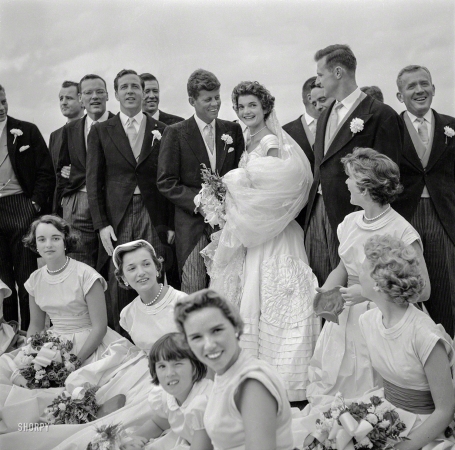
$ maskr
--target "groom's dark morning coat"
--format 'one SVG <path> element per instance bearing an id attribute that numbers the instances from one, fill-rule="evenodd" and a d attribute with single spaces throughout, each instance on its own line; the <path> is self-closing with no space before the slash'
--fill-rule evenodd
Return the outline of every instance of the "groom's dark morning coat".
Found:
<path id="1" fill-rule="evenodd" d="M 193 249 L 200 239 L 206 226 L 202 215 L 194 212 L 194 197 L 199 193 L 202 184 L 201 171 L 201 164 L 205 164 L 210 169 L 210 163 L 205 144 L 195 119 L 192 117 L 179 123 L 166 127 L 162 140 L 158 166 L 158 187 L 161 193 L 175 205 L 175 214 L 174 219 L 178 265 L 181 273 L 184 264 Z M 215 133 L 216 139 L 216 170 L 222 176 L 231 170 L 237 167 L 244 148 L 243 134 L 240 125 L 229 121 L 216 119 Z M 227 145 L 221 138 L 224 133 L 232 137 L 234 143 Z"/>
<path id="2" fill-rule="evenodd" d="M 402 149 L 403 124 L 398 115 L 391 107 L 370 97 L 366 96 L 354 110 L 347 116 L 346 120 L 337 133 L 324 156 L 324 143 L 328 121 L 335 102 L 321 114 L 318 120 L 314 147 L 315 161 L 313 184 L 310 191 L 305 221 L 305 231 L 307 230 L 317 194 L 319 184 L 321 184 L 323 198 L 330 224 L 336 236 L 337 227 L 344 219 L 346 215 L 354 211 L 355 206 L 350 203 L 350 194 L 345 184 L 347 177 L 340 159 L 350 153 L 357 147 L 368 147 L 388 156 L 398 164 Z M 351 133 L 350 124 L 355 117 L 364 121 L 364 129 L 357 133 Z"/>

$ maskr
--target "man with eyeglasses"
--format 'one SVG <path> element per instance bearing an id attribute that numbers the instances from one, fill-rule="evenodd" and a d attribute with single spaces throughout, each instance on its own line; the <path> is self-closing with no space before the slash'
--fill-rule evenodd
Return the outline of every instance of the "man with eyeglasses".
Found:
<path id="1" fill-rule="evenodd" d="M 57 166 L 57 205 L 61 205 L 63 209 L 63 218 L 75 228 L 81 235 L 81 243 L 76 251 L 69 255 L 75 259 L 96 268 L 98 255 L 98 235 L 93 227 L 87 196 L 86 176 L 87 140 L 93 124 L 106 121 L 114 115 L 106 110 L 106 104 L 108 97 L 105 80 L 96 74 L 88 74 L 83 77 L 79 83 L 80 93 L 80 101 L 88 113 L 83 117 L 64 126 L 62 137 L 62 143 Z M 65 173 L 64 166 L 71 166 L 69 177 Z"/>

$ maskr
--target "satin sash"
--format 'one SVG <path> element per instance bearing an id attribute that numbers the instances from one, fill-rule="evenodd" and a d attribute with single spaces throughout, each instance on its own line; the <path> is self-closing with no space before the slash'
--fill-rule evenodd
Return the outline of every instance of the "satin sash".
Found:
<path id="1" fill-rule="evenodd" d="M 384 394 L 386 399 L 395 406 L 409 412 L 416 414 L 423 414 L 427 415 L 432 413 L 435 409 L 434 402 L 430 391 L 422 391 L 399 387 L 383 378 Z"/>

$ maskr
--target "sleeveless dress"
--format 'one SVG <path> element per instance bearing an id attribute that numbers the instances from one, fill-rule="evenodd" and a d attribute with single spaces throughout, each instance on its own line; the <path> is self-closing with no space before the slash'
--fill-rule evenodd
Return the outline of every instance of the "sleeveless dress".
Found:
<path id="1" fill-rule="evenodd" d="M 153 413 L 169 422 L 170 426 L 170 430 L 165 436 L 153 439 L 144 447 L 144 450 L 169 450 L 173 449 L 178 450 L 189 449 L 192 442 L 195 431 L 205 430 L 204 415 L 209 397 L 213 385 L 213 381 L 206 378 L 196 383 L 195 383 L 187 398 L 180 406 L 174 397 L 163 390 L 160 395 L 153 395 L 150 399 L 150 406 Z"/>
<path id="2" fill-rule="evenodd" d="M 339 317 L 339 325 L 331 322 L 326 322 L 318 339 L 313 357 L 310 362 L 309 373 L 310 383 L 307 388 L 307 395 L 312 406 L 331 402 L 336 393 L 341 392 L 346 399 L 357 398 L 378 385 L 369 357 L 369 353 L 359 327 L 359 317 L 371 307 L 375 307 L 374 303 L 364 302 L 350 307 L 346 307 Z M 364 245 L 368 238 L 376 234 L 390 234 L 404 241 L 407 246 L 416 241 L 421 245 L 420 237 L 416 230 L 400 215 L 391 208 L 386 214 L 377 221 L 371 224 L 364 223 L 363 218 L 364 211 L 357 211 L 346 216 L 344 220 L 338 227 L 337 231 L 339 242 L 339 255 L 348 273 L 348 286 L 359 283 L 358 276 L 365 258 Z"/>
<path id="3" fill-rule="evenodd" d="M 282 381 L 274 369 L 268 363 L 256 359 L 242 350 L 236 362 L 222 375 L 215 375 L 215 379 L 205 412 L 204 421 L 207 433 L 212 441 L 215 450 L 245 450 L 245 433 L 242 416 L 236 406 L 234 397 L 242 383 L 248 379 L 254 379 L 260 381 L 268 390 L 277 402 L 277 417 L 276 450 L 290 450 L 294 447 L 291 429 L 291 410 Z"/>

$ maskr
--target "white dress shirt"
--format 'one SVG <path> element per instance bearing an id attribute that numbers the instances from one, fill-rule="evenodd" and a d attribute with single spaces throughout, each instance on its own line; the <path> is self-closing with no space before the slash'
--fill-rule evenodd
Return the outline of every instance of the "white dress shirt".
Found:
<path id="1" fill-rule="evenodd" d="M 362 93 L 362 91 L 357 87 L 358 88 L 340 102 L 336 101 L 334 107 L 340 103 L 342 103 L 343 106 L 338 110 L 338 126 L 341 122 L 346 116 L 350 111 L 354 104 L 358 99 Z"/>
<path id="2" fill-rule="evenodd" d="M 428 136 L 432 136 L 432 113 L 430 108 L 425 115 L 423 117 L 424 120 L 427 125 L 428 131 Z M 420 119 L 408 111 L 406 111 L 416 131 L 418 132 L 419 120 Z"/>
<path id="3" fill-rule="evenodd" d="M 305 111 L 304 115 L 304 119 L 309 128 L 313 135 L 313 137 L 315 137 L 316 131 L 317 120 L 311 116 Z"/>
<path id="4" fill-rule="evenodd" d="M 158 110 L 152 115 L 152 119 L 153 118 L 158 121 L 159 121 L 159 110 Z"/>
<path id="5" fill-rule="evenodd" d="M 194 117 L 195 119 L 201 134 L 206 147 L 206 149 L 209 159 L 212 170 L 216 170 L 216 123 L 215 119 L 209 124 L 203 121 L 195 114 Z M 204 128 L 208 125 L 212 125 L 214 140 L 214 150 L 212 155 L 212 152 L 211 152 L 209 147 L 206 142 L 204 132 Z"/>
<path id="6" fill-rule="evenodd" d="M 138 133 L 143 119 L 144 118 L 144 114 L 141 110 L 138 114 L 132 117 L 131 118 L 122 112 L 120 112 L 120 119 L 126 134 L 128 134 L 126 132 L 130 118 L 132 121 L 134 118 L 133 126 L 134 126 L 137 133 Z"/>

